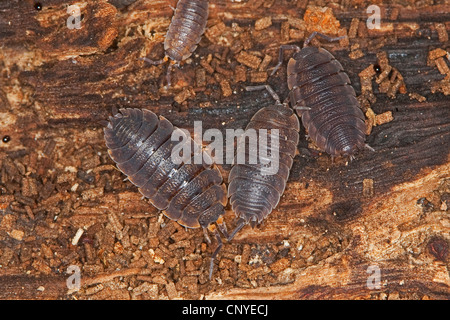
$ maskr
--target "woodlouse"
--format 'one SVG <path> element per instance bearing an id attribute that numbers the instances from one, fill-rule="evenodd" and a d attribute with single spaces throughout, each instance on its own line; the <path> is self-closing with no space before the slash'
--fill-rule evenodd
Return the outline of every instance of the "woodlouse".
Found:
<path id="1" fill-rule="evenodd" d="M 175 9 L 168 31 L 166 35 L 164 44 L 165 56 L 163 59 L 155 61 L 147 58 L 142 58 L 146 61 L 155 65 L 161 64 L 171 59 L 167 72 L 167 86 L 171 85 L 170 73 L 172 69 L 173 65 L 179 66 L 180 62 L 185 60 L 190 57 L 197 47 L 206 28 L 209 11 L 208 10 L 209 0 L 179 0 Z"/>
<path id="2" fill-rule="evenodd" d="M 244 134 L 238 143 L 238 148 L 244 148 L 246 156 L 244 163 L 235 163 L 229 174 L 228 196 L 233 210 L 238 218 L 236 226 L 227 240 L 231 240 L 240 229 L 249 223 L 253 227 L 263 221 L 279 203 L 280 198 L 284 191 L 289 174 L 296 152 L 299 139 L 299 132 L 300 126 L 298 118 L 292 109 L 288 107 L 286 103 L 281 104 L 277 94 L 267 85 L 247 87 L 247 91 L 259 90 L 265 87 L 276 100 L 276 104 L 259 110 L 252 118 L 247 126 Z M 267 145 L 271 151 L 271 158 L 278 162 L 276 166 L 276 171 L 270 171 L 268 166 L 274 166 L 265 159 L 265 155 L 261 156 L 261 150 L 259 150 L 257 162 L 252 165 L 249 160 L 251 149 L 251 142 L 246 139 L 246 133 L 251 129 L 259 131 L 258 148 L 261 148 L 262 133 L 266 135 L 265 140 Z M 268 139 L 272 132 L 278 136 L 278 141 L 272 141 L 272 138 Z M 268 130 L 261 133 L 260 129 Z M 274 152 L 279 153 L 274 157 Z M 274 149 L 275 144 L 279 144 Z"/>
<path id="3" fill-rule="evenodd" d="M 334 41 L 342 39 L 342 37 L 332 38 L 314 31 L 305 41 L 302 49 L 296 45 L 282 45 L 280 49 L 279 62 L 272 73 L 273 75 L 283 62 L 283 50 L 292 50 L 296 51 L 289 61 L 287 68 L 287 80 L 289 91 L 290 103 L 300 116 L 309 136 L 319 148 L 334 157 L 339 156 L 347 156 L 353 159 L 356 152 L 363 148 L 374 150 L 365 143 L 365 118 L 357 100 L 355 91 L 351 85 L 349 77 L 344 71 L 342 66 L 331 53 L 322 48 L 311 47 L 307 46 L 314 36 L 318 35 L 329 41 Z"/>
<path id="4" fill-rule="evenodd" d="M 211 258 L 210 277 L 212 273 L 213 261 L 222 246 L 221 239 L 214 222 L 227 237 L 225 225 L 222 218 L 227 200 L 226 188 L 222 180 L 221 172 L 213 163 L 208 154 L 204 151 L 201 161 L 194 159 L 194 150 L 201 150 L 190 137 L 180 129 L 176 128 L 165 117 L 159 117 L 152 111 L 128 108 L 110 117 L 108 122 L 104 122 L 104 134 L 108 153 L 117 166 L 138 189 L 144 197 L 149 198 L 152 204 L 169 218 L 188 228 L 203 228 L 208 243 L 207 229 L 215 234 L 218 245 Z M 172 135 L 177 129 L 179 137 L 184 135 L 186 143 L 191 143 L 193 152 L 182 156 L 191 161 L 174 161 L 172 155 L 173 148 L 181 141 L 172 141 Z"/>

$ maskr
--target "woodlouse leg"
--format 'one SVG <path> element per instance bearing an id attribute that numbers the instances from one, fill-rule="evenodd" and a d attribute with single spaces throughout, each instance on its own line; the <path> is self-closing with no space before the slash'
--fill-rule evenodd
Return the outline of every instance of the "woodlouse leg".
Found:
<path id="1" fill-rule="evenodd" d="M 335 37 L 331 37 L 316 31 L 314 31 L 304 42 L 303 47 L 306 47 L 315 36 L 318 36 L 330 42 L 337 41 L 342 39 L 346 37 L 345 36 Z"/>
<path id="2" fill-rule="evenodd" d="M 279 105 L 280 103 L 280 99 L 276 92 L 272 89 L 270 85 L 258 85 L 256 86 L 247 86 L 245 87 L 246 91 L 251 91 L 264 90 L 264 89 L 268 91 L 268 92 Z"/>
<path id="3" fill-rule="evenodd" d="M 224 237 L 228 239 L 229 235 L 228 234 L 227 228 L 225 222 L 226 221 L 219 222 L 218 220 L 216 223 L 220 232 L 224 235 Z"/>
<path id="4" fill-rule="evenodd" d="M 281 45 L 280 48 L 279 53 L 279 57 L 278 62 L 271 74 L 271 76 L 275 74 L 275 73 L 281 66 L 283 64 L 284 50 L 294 50 L 297 52 L 301 50 L 301 49 L 299 46 L 295 45 Z"/>
<path id="5" fill-rule="evenodd" d="M 210 263 L 209 276 L 209 280 L 211 280 L 214 267 L 214 261 L 216 257 L 222 248 L 223 244 L 222 240 L 218 231 L 216 230 L 218 229 L 214 229 L 214 232 L 213 232 L 216 238 L 218 244 L 211 257 Z"/>
<path id="6" fill-rule="evenodd" d="M 228 242 L 232 240 L 238 231 L 240 231 L 247 223 L 245 219 L 240 218 L 235 228 L 232 232 L 227 239 Z"/>

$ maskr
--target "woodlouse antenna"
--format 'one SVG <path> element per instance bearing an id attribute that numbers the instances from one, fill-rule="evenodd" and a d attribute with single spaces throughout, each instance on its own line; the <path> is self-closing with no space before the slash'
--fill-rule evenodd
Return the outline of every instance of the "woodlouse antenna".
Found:
<path id="1" fill-rule="evenodd" d="M 305 47 L 311 42 L 314 37 L 318 36 L 329 42 L 339 41 L 340 40 L 345 38 L 346 36 L 335 37 L 331 37 L 319 32 L 315 31 L 306 39 L 305 40 L 303 44 L 303 47 Z"/>
<path id="2" fill-rule="evenodd" d="M 274 75 L 279 68 L 280 68 L 283 63 L 284 51 L 287 50 L 295 50 L 293 51 L 298 52 L 302 49 L 299 46 L 295 45 L 281 45 L 279 51 L 279 56 L 277 65 L 274 68 L 274 69 L 270 75 L 270 76 Z"/>
<path id="3" fill-rule="evenodd" d="M 270 85 L 259 85 L 255 86 L 247 86 L 245 87 L 246 91 L 254 91 L 263 90 L 267 90 L 270 95 L 271 95 L 276 102 L 277 104 L 281 104 L 280 99 L 276 92 L 274 91 Z"/>

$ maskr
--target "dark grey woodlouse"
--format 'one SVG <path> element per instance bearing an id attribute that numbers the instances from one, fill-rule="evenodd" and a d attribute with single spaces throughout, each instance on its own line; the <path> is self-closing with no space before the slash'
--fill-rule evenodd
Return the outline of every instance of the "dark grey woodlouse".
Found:
<path id="1" fill-rule="evenodd" d="M 190 162 L 173 161 L 172 151 L 179 141 L 172 141 L 172 133 L 176 130 L 180 130 L 179 134 L 184 134 L 181 130 L 175 127 L 166 119 L 146 110 L 127 108 L 112 116 L 105 122 L 104 135 L 109 155 L 118 167 L 139 190 L 142 195 L 150 200 L 152 204 L 169 218 L 188 228 L 202 228 L 209 243 L 207 228 L 215 234 L 218 245 L 212 256 L 210 271 L 210 278 L 212 273 L 213 261 L 222 246 L 221 238 L 214 224 L 214 222 L 227 237 L 225 225 L 221 222 L 227 200 L 226 188 L 219 170 L 212 162 L 207 153 L 203 152 L 202 163 L 196 163 L 194 157 L 194 148 L 198 147 L 189 135 L 185 140 L 192 144 Z"/>
<path id="2" fill-rule="evenodd" d="M 280 49 L 279 62 L 272 73 L 273 75 L 283 62 L 283 50 L 292 50 L 296 51 L 289 61 L 287 67 L 287 81 L 290 92 L 289 96 L 291 104 L 301 118 L 309 136 L 319 148 L 334 157 L 339 156 L 354 158 L 354 154 L 359 150 L 364 148 L 373 149 L 365 143 L 365 118 L 357 100 L 355 91 L 351 85 L 349 77 L 344 71 L 342 65 L 336 60 L 332 54 L 323 48 L 306 47 L 314 36 L 318 35 L 329 41 L 336 41 L 343 37 L 332 38 L 314 31 L 305 41 L 303 49 L 295 45 L 283 45 Z"/>
<path id="3" fill-rule="evenodd" d="M 161 64 L 170 59 L 171 61 L 167 70 L 167 86 L 171 85 L 170 73 L 173 65 L 179 66 L 180 62 L 185 60 L 190 57 L 197 47 L 206 28 L 209 11 L 208 10 L 209 0 L 179 0 L 175 9 L 164 43 L 165 56 L 162 60 L 154 61 L 144 57 L 144 60 L 152 64 Z"/>
<path id="4" fill-rule="evenodd" d="M 231 240 L 238 231 L 248 223 L 254 227 L 265 219 L 278 204 L 285 188 L 296 152 L 299 139 L 299 132 L 300 126 L 298 118 L 292 109 L 288 107 L 287 103 L 281 104 L 277 95 L 268 85 L 262 86 L 247 87 L 248 92 L 265 88 L 270 92 L 276 101 L 274 105 L 263 108 L 254 115 L 247 126 L 245 132 L 251 129 L 257 130 L 266 128 L 268 137 L 272 131 L 278 135 L 278 159 L 277 170 L 270 172 L 267 167 L 274 164 L 262 162 L 263 157 L 258 156 L 256 164 L 251 164 L 247 156 L 244 163 L 235 163 L 229 174 L 228 196 L 233 210 L 238 218 L 235 228 L 227 240 Z M 241 138 L 238 142 L 238 149 L 244 147 L 246 155 L 250 152 L 249 141 Z M 258 149 L 261 139 L 261 135 L 258 139 Z M 275 146 L 271 141 L 269 147 Z M 272 139 L 267 137 L 267 141 Z M 278 130 L 278 133 L 273 130 Z"/>

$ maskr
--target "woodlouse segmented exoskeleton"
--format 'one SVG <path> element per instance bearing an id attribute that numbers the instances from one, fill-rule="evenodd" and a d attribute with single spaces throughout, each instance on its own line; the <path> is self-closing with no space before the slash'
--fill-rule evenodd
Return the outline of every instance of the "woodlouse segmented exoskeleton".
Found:
<path id="1" fill-rule="evenodd" d="M 122 9 L 137 1 L 138 0 L 110 0 L 109 2 L 117 8 L 120 9 Z"/>
<path id="2" fill-rule="evenodd" d="M 282 45 L 280 49 L 279 62 L 272 73 L 273 75 L 283 62 L 283 50 L 292 50 L 296 51 L 289 61 L 287 68 L 287 79 L 291 104 L 301 118 L 309 136 L 319 148 L 334 157 L 339 156 L 348 156 L 352 160 L 357 150 L 364 148 L 373 149 L 365 143 L 365 129 L 364 114 L 360 108 L 355 93 L 348 76 L 344 71 L 342 65 L 336 60 L 332 54 L 323 48 L 306 47 L 314 36 L 318 35 L 329 41 L 334 41 L 342 39 L 342 37 L 332 38 L 314 31 L 305 41 L 302 49 L 296 45 Z"/>
<path id="3" fill-rule="evenodd" d="M 167 87 L 171 85 L 170 73 L 172 69 L 173 65 L 179 66 L 180 62 L 185 60 L 190 57 L 197 47 L 206 28 L 209 10 L 208 10 L 209 0 L 179 0 L 175 9 L 164 43 L 165 57 L 160 60 L 154 61 L 147 58 L 142 58 L 146 61 L 155 65 L 162 64 L 170 59 L 171 61 L 167 70 Z"/>
<path id="4" fill-rule="evenodd" d="M 207 229 L 215 234 L 218 245 L 211 258 L 210 277 L 212 273 L 213 261 L 222 246 L 221 238 L 214 224 L 214 222 L 227 237 L 225 225 L 222 218 L 227 200 L 226 188 L 223 183 L 221 173 L 207 153 L 203 152 L 201 161 L 194 159 L 194 151 L 202 149 L 183 131 L 175 127 L 166 119 L 146 110 L 127 108 L 112 116 L 105 123 L 104 134 L 108 153 L 117 166 L 138 189 L 144 197 L 149 198 L 152 204 L 169 218 L 188 228 L 203 228 L 208 243 Z M 173 131 L 177 131 L 177 137 L 183 136 L 185 141 L 191 144 L 192 153 L 183 156 L 184 161 L 175 161 L 171 153 L 180 141 L 172 138 Z"/>
<path id="5" fill-rule="evenodd" d="M 236 227 L 230 235 L 228 240 L 232 239 L 237 232 L 248 223 L 253 227 L 263 221 L 278 204 L 286 185 L 296 152 L 299 139 L 299 132 L 300 126 L 298 118 L 292 109 L 288 107 L 286 102 L 282 104 L 276 93 L 267 85 L 246 87 L 248 91 L 258 90 L 266 88 L 276 101 L 274 105 L 259 110 L 252 118 L 247 126 L 244 134 L 239 141 L 237 149 L 244 148 L 246 156 L 244 163 L 236 163 L 236 160 L 229 174 L 228 196 L 233 210 L 238 218 Z M 251 142 L 246 139 L 247 133 L 252 129 L 260 132 L 257 143 L 258 153 L 257 161 L 253 165 L 250 161 Z M 264 144 L 270 152 L 270 161 L 277 161 L 276 165 L 269 162 L 266 153 L 261 153 L 261 148 Z M 273 139 L 272 135 L 278 137 L 278 139 Z M 262 143 L 262 139 L 267 142 Z"/>

